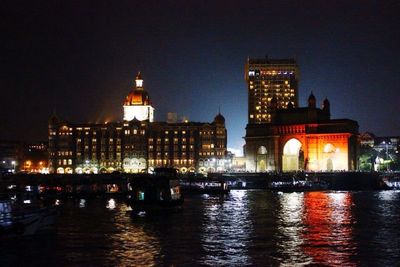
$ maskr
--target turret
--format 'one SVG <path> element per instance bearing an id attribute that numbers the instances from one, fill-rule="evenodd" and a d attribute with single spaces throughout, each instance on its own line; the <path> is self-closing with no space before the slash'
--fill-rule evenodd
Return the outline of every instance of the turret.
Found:
<path id="1" fill-rule="evenodd" d="M 308 99 L 308 107 L 311 108 L 316 108 L 316 100 L 315 95 L 314 97 L 312 90 L 311 93 Z"/>
<path id="2" fill-rule="evenodd" d="M 328 99 L 326 97 L 323 102 L 322 109 L 329 117 L 330 115 L 330 103 Z"/>

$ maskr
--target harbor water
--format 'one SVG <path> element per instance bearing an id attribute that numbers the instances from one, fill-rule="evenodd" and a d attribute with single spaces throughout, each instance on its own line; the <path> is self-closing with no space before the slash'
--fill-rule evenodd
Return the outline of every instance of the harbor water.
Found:
<path id="1" fill-rule="evenodd" d="M 33 236 L 4 239 L 0 239 L 0 266 L 291 266 L 295 265 L 356 266 L 400 266 L 400 191 L 309 192 L 299 193 L 283 193 L 260 190 L 234 190 L 226 195 L 187 195 L 182 211 L 176 212 L 132 217 L 122 198 L 67 199 L 62 206 L 62 212 L 54 229 L 41 232 Z"/>

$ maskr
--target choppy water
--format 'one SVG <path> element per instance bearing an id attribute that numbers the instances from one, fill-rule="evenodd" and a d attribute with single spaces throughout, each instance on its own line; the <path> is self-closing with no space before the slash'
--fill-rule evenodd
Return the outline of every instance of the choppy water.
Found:
<path id="1" fill-rule="evenodd" d="M 196 195 L 186 197 L 183 211 L 179 213 L 148 217 L 131 218 L 123 201 L 116 199 L 69 200 L 65 203 L 56 229 L 31 237 L 26 237 L 13 240 L 0 240 L 0 266 L 276 266 L 311 265 L 342 266 L 398 266 L 400 262 L 400 191 L 360 192 L 337 192 L 277 193 L 256 191 L 233 191 L 227 196 Z"/>

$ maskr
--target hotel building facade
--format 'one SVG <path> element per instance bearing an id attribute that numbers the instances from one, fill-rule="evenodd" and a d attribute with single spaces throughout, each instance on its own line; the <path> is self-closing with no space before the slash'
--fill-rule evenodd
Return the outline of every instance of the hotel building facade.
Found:
<path id="1" fill-rule="evenodd" d="M 139 72 L 136 78 L 133 90 L 127 96 L 123 104 L 124 120 L 115 122 L 100 124 L 82 124 L 70 123 L 60 120 L 55 114 L 49 119 L 49 173 L 98 173 L 118 171 L 137 173 L 150 171 L 156 167 L 173 167 L 178 169 L 182 172 L 209 172 L 224 171 L 230 163 L 226 160 L 227 150 L 227 132 L 225 126 L 225 119 L 221 114 L 217 114 L 212 122 L 158 122 L 154 122 L 154 110 L 149 95 L 143 86 L 143 80 Z"/>
<path id="2" fill-rule="evenodd" d="M 295 59 L 270 59 L 267 57 L 263 59 L 248 59 L 245 66 L 245 79 L 247 84 L 248 96 L 248 120 L 250 124 L 267 123 L 271 122 L 272 111 L 271 108 L 271 99 L 275 96 L 278 109 L 285 108 L 290 101 L 294 107 L 298 107 L 298 94 L 299 70 Z"/>

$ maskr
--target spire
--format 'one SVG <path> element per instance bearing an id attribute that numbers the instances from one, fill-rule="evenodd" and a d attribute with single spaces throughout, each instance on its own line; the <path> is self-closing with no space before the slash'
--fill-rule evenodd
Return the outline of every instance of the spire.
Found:
<path id="1" fill-rule="evenodd" d="M 137 89 L 139 88 L 143 88 L 143 80 L 141 76 L 141 72 L 139 71 L 137 75 L 135 80 L 135 84 Z"/>
<path id="2" fill-rule="evenodd" d="M 311 108 L 316 108 L 316 100 L 315 95 L 314 97 L 312 90 L 311 93 L 308 99 L 308 107 Z"/>

